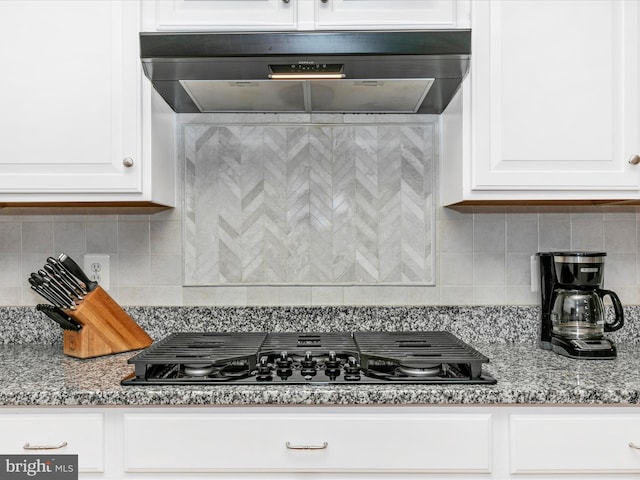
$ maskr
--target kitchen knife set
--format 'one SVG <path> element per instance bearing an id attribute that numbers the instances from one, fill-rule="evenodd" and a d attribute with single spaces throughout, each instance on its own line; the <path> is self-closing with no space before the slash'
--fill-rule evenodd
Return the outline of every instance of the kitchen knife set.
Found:
<path id="1" fill-rule="evenodd" d="M 145 348 L 152 344 L 152 340 L 147 334 L 95 281 L 91 281 L 88 277 L 72 258 L 62 253 L 56 258 L 48 257 L 43 268 L 31 274 L 28 280 L 33 290 L 52 304 L 38 304 L 36 308 L 63 328 L 63 350 L 66 355 L 78 358 L 87 358 Z"/>
<path id="2" fill-rule="evenodd" d="M 28 280 L 33 290 L 53 305 L 47 305 L 41 304 L 36 306 L 36 309 L 42 312 L 66 330 L 78 330 L 83 327 L 67 315 L 62 309 L 75 310 L 77 305 L 82 302 L 87 294 L 98 286 L 98 282 L 92 282 L 72 258 L 62 253 L 58 258 L 48 257 L 43 268 L 36 272 L 32 272 Z"/>
<path id="3" fill-rule="evenodd" d="M 98 282 L 92 282 L 72 258 L 63 253 L 56 259 L 53 257 L 48 257 L 43 268 L 36 272 L 32 272 L 28 280 L 33 290 L 54 305 L 60 308 L 75 309 L 77 304 L 82 301 L 87 294 L 98 286 Z"/>

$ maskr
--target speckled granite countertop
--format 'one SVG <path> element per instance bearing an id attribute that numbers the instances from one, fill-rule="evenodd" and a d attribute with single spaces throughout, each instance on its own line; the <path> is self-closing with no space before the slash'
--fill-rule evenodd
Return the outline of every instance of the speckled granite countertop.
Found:
<path id="1" fill-rule="evenodd" d="M 488 386 L 468 385 L 449 385 L 427 386 L 404 385 L 282 386 L 140 386 L 121 386 L 119 381 L 134 369 L 126 362 L 133 352 L 86 360 L 74 359 L 63 355 L 59 346 L 13 345 L 0 346 L 0 363 L 13 366 L 0 370 L 0 406 L 114 405 L 119 406 L 182 405 L 399 405 L 442 404 L 488 405 L 503 404 L 615 405 L 640 404 L 640 346 L 630 345 L 619 346 L 619 356 L 616 360 L 576 361 L 539 349 L 533 344 L 516 344 L 474 343 L 476 348 L 492 360 L 484 369 L 498 380 L 497 385 Z"/>
<path id="2" fill-rule="evenodd" d="M 74 359 L 63 354 L 61 330 L 32 307 L 0 307 L 0 381 L 0 406 L 111 405 L 121 406 L 172 405 L 382 405 L 458 404 L 477 405 L 512 404 L 607 405 L 640 404 L 640 306 L 625 307 L 625 327 L 609 336 L 617 343 L 619 355 L 615 360 L 581 361 L 565 358 L 537 347 L 539 310 L 535 307 L 498 306 L 494 307 L 357 307 L 128 307 L 127 312 L 157 341 L 176 331 L 377 331 L 438 330 L 449 331 L 474 347 L 490 359 L 483 370 L 497 379 L 497 385 L 352 385 L 318 386 L 293 385 L 219 386 L 121 386 L 119 381 L 134 370 L 127 360 L 136 352 L 131 352 L 85 360 Z"/>

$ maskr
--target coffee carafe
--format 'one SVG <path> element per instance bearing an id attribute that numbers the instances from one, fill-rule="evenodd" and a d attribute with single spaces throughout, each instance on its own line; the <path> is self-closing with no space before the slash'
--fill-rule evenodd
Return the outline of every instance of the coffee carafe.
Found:
<path id="1" fill-rule="evenodd" d="M 598 359 L 616 358 L 616 349 L 614 344 L 604 336 L 605 332 L 610 332 L 620 329 L 624 324 L 623 309 L 620 300 L 614 292 L 600 288 L 603 282 L 605 253 L 601 252 L 538 252 L 541 284 L 541 347 L 571 358 Z M 608 323 L 603 299 L 609 297 L 613 305 L 615 319 Z"/>

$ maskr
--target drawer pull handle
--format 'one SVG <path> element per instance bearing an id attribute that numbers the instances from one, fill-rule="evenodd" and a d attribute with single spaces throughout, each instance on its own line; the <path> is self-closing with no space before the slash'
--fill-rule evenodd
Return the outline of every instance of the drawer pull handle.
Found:
<path id="1" fill-rule="evenodd" d="M 58 445 L 31 445 L 28 441 L 23 447 L 24 450 L 53 450 L 60 449 L 67 446 L 67 442 L 65 441 Z"/>
<path id="2" fill-rule="evenodd" d="M 634 449 L 640 449 L 640 445 L 638 445 L 633 442 L 629 442 L 628 445 L 630 447 Z"/>
<path id="3" fill-rule="evenodd" d="M 322 450 L 327 448 L 328 446 L 328 442 L 324 441 L 321 445 L 292 445 L 289 441 L 285 444 L 287 449 L 296 450 Z"/>

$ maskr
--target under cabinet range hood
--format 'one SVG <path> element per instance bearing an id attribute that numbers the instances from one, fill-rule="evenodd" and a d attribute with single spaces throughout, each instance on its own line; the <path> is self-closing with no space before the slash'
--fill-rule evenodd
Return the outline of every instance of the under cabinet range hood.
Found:
<path id="1" fill-rule="evenodd" d="M 261 113 L 273 112 L 362 113 L 412 113 L 441 114 L 456 92 L 468 70 L 471 50 L 471 31 L 467 29 L 452 30 L 394 31 L 351 31 L 172 33 L 140 33 L 141 59 L 145 75 L 150 79 L 154 87 L 176 113 L 232 112 Z"/>

